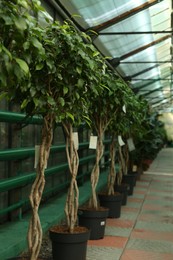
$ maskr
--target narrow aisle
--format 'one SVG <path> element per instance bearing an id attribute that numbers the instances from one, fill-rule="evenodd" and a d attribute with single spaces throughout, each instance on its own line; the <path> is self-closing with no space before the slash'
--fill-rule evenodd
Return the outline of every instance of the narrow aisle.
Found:
<path id="1" fill-rule="evenodd" d="M 128 197 L 127 206 L 122 206 L 121 217 L 118 219 L 107 219 L 105 236 L 104 239 L 93 241 L 88 241 L 87 260 L 147 260 L 172 260 L 173 258 L 173 165 L 173 148 L 165 148 L 159 153 L 157 157 L 151 165 L 149 170 L 143 174 L 134 189 L 133 195 Z"/>
<path id="2" fill-rule="evenodd" d="M 148 189 L 146 190 L 145 197 L 134 227 L 130 235 L 128 242 L 122 255 L 121 260 L 141 260 L 149 259 L 164 260 L 173 260 L 173 148 L 163 148 L 159 153 L 157 157 L 150 166 L 148 170 L 142 177 L 140 182 L 138 182 L 138 187 L 136 191 L 141 189 L 142 183 L 148 184 Z"/>
<path id="3" fill-rule="evenodd" d="M 150 166 L 147 172 L 147 174 L 154 174 L 158 175 L 158 173 L 162 175 L 167 174 L 169 174 L 173 176 L 173 148 L 164 148 L 158 153 L 157 157 Z"/>

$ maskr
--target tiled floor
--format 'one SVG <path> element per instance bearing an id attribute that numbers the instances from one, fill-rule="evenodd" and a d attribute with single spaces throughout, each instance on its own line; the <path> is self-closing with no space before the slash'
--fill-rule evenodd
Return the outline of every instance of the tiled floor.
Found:
<path id="1" fill-rule="evenodd" d="M 106 225 L 105 236 L 102 240 L 90 240 L 88 244 L 87 255 L 87 260 L 168 260 L 173 260 L 173 149 L 165 148 L 159 154 L 151 165 L 148 171 L 143 174 L 134 189 L 133 195 L 128 197 L 127 205 L 121 207 L 121 217 L 117 219 L 107 219 Z"/>

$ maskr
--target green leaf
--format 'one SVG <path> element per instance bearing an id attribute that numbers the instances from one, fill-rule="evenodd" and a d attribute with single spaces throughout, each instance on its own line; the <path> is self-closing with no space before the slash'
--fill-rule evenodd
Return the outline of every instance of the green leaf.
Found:
<path id="1" fill-rule="evenodd" d="M 80 97 L 80 95 L 76 92 L 75 94 L 77 99 L 81 98 Z"/>
<path id="2" fill-rule="evenodd" d="M 62 107 L 63 106 L 65 105 L 65 102 L 63 98 L 61 97 L 58 99 Z"/>
<path id="3" fill-rule="evenodd" d="M 29 68 L 27 64 L 24 60 L 17 58 L 15 58 L 16 61 L 22 70 L 27 74 L 29 73 Z"/>
<path id="4" fill-rule="evenodd" d="M 7 97 L 8 97 L 8 93 L 6 92 L 4 92 L 0 94 L 0 101 Z M 1 77 L 0 75 L 0 79 L 1 81 Z"/>
<path id="5" fill-rule="evenodd" d="M 80 74 L 81 74 L 82 70 L 82 68 L 80 67 L 76 67 L 77 72 Z"/>
<path id="6" fill-rule="evenodd" d="M 32 98 L 36 93 L 36 89 L 32 87 L 31 89 L 30 87 L 30 91 Z"/>
<path id="7" fill-rule="evenodd" d="M 3 45 L 2 46 L 2 50 L 7 54 L 10 59 L 11 60 L 12 60 L 12 56 L 8 49 Z"/>
<path id="8" fill-rule="evenodd" d="M 100 53 L 100 52 L 97 51 L 93 53 L 93 57 L 95 57 L 101 54 Z"/>
<path id="9" fill-rule="evenodd" d="M 74 117 L 71 113 L 67 112 L 66 111 L 66 115 L 72 119 L 72 121 L 74 121 Z"/>
<path id="10" fill-rule="evenodd" d="M 82 79 L 78 79 L 77 86 L 80 88 L 82 88 L 84 84 L 84 80 Z"/>
<path id="11" fill-rule="evenodd" d="M 48 96 L 48 103 L 53 106 L 55 105 L 55 103 L 54 99 L 50 96 Z"/>
<path id="12" fill-rule="evenodd" d="M 27 28 L 27 24 L 25 20 L 21 17 L 15 17 L 14 20 L 15 24 L 18 29 L 23 31 Z"/>
<path id="13" fill-rule="evenodd" d="M 68 93 L 68 88 L 66 87 L 63 88 L 63 93 L 64 95 Z"/>
<path id="14" fill-rule="evenodd" d="M 36 66 L 36 70 L 41 70 L 43 67 L 44 66 L 43 63 L 38 64 Z"/>
<path id="15" fill-rule="evenodd" d="M 34 47 L 41 51 L 42 53 L 43 51 L 44 50 L 42 44 L 36 39 L 38 38 L 33 37 L 31 40 L 32 43 Z"/>
<path id="16" fill-rule="evenodd" d="M 24 109 L 27 105 L 29 101 L 27 100 L 29 99 L 25 99 L 22 103 L 21 105 L 21 109 Z"/>

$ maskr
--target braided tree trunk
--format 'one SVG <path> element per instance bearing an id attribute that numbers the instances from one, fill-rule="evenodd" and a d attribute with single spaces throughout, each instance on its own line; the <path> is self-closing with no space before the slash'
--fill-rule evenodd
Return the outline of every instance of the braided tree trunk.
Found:
<path id="1" fill-rule="evenodd" d="M 39 162 L 36 171 L 36 178 L 32 186 L 31 192 L 29 197 L 32 209 L 32 216 L 30 220 L 28 232 L 28 243 L 30 258 L 30 260 L 36 260 L 38 257 L 40 251 L 42 240 L 42 230 L 40 221 L 38 213 L 39 206 L 41 201 L 44 188 L 45 184 L 45 178 L 44 174 L 47 163 L 49 157 L 51 142 L 52 144 L 53 132 L 53 123 L 54 119 L 53 115 L 49 114 L 44 118 L 44 122 L 42 132 L 42 140 L 40 148 Z"/>
<path id="2" fill-rule="evenodd" d="M 100 131 L 98 131 L 98 139 L 96 151 L 96 159 L 95 164 L 91 173 L 91 183 L 92 193 L 91 198 L 89 204 L 90 207 L 96 209 L 98 209 L 98 202 L 97 198 L 96 189 L 98 182 L 100 173 L 100 169 L 99 164 L 102 157 L 104 148 L 103 143 L 103 136 L 104 132 L 105 131 L 101 130 L 102 129 L 104 129 L 100 127 Z"/>
<path id="3" fill-rule="evenodd" d="M 114 186 L 116 175 L 115 160 L 116 147 L 115 146 L 115 137 L 113 134 L 112 139 L 110 146 L 110 169 L 108 177 L 108 182 L 107 186 L 108 190 L 108 195 L 114 195 Z"/>
<path id="4" fill-rule="evenodd" d="M 79 196 L 79 192 L 76 177 L 77 177 L 79 162 L 78 152 L 76 147 L 75 146 L 73 138 L 73 129 L 71 124 L 63 124 L 66 134 L 66 151 L 69 168 L 70 173 L 71 177 L 70 187 L 68 191 L 65 208 L 65 212 L 67 221 L 68 228 L 70 233 L 73 233 L 75 225 L 76 225 L 77 221 L 78 206 Z"/>
<path id="5" fill-rule="evenodd" d="M 122 149 L 120 145 L 118 145 L 119 157 L 118 155 L 119 167 L 119 171 L 117 180 L 117 184 L 120 185 L 122 181 L 123 174 L 125 165 L 123 156 L 122 151 Z"/>
<path id="6" fill-rule="evenodd" d="M 125 166 L 125 170 L 124 174 L 127 175 L 129 166 L 129 154 L 128 145 L 126 144 L 124 148 L 124 156 Z"/>

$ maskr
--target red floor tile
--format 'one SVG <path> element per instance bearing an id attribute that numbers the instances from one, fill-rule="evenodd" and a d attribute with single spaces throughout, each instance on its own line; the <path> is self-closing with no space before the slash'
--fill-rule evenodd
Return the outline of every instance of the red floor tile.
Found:
<path id="1" fill-rule="evenodd" d="M 108 226 L 116 227 L 127 228 L 132 228 L 134 224 L 134 221 L 129 220 L 117 219 L 107 219 L 106 224 Z"/>
<path id="2" fill-rule="evenodd" d="M 128 205 L 122 208 L 122 212 L 127 212 L 128 215 L 128 212 L 137 212 L 140 210 L 137 208 L 129 207 Z"/>
<path id="3" fill-rule="evenodd" d="M 127 249 L 123 254 L 120 259 L 123 260 L 173 260 L 173 254 L 166 254 L 154 252 L 150 252 L 141 250 L 135 250 Z"/>
<path id="4" fill-rule="evenodd" d="M 157 200 L 158 198 L 158 196 L 148 195 L 146 196 L 147 200 Z"/>
<path id="5" fill-rule="evenodd" d="M 147 239 L 151 240 L 155 240 L 172 241 L 173 243 L 173 233 L 171 232 L 163 232 L 162 230 L 162 232 L 145 230 L 141 229 L 136 229 L 132 231 L 131 236 L 133 238 Z"/>
<path id="6" fill-rule="evenodd" d="M 125 245 L 127 242 L 128 238 L 116 236 L 117 237 L 110 236 L 106 236 L 102 239 L 96 240 L 90 240 L 88 241 L 88 245 L 92 246 L 96 246 L 109 247 L 121 248 L 125 247 Z"/>
<path id="7" fill-rule="evenodd" d="M 164 217 L 160 216 L 157 214 L 148 214 L 142 213 L 138 218 L 138 220 L 143 221 L 148 221 L 149 220 L 153 222 L 164 222 Z"/>
<path id="8" fill-rule="evenodd" d="M 135 190 L 134 193 L 139 194 L 145 194 L 147 192 L 144 190 Z"/>
<path id="9" fill-rule="evenodd" d="M 162 211 L 163 210 L 163 206 L 156 205 L 152 204 L 145 204 L 144 206 L 143 204 L 143 209 L 146 210 L 155 210 Z"/>
<path id="10" fill-rule="evenodd" d="M 141 203 L 143 200 L 143 199 L 131 197 L 127 199 L 129 200 L 127 201 L 132 202 L 137 202 Z"/>

